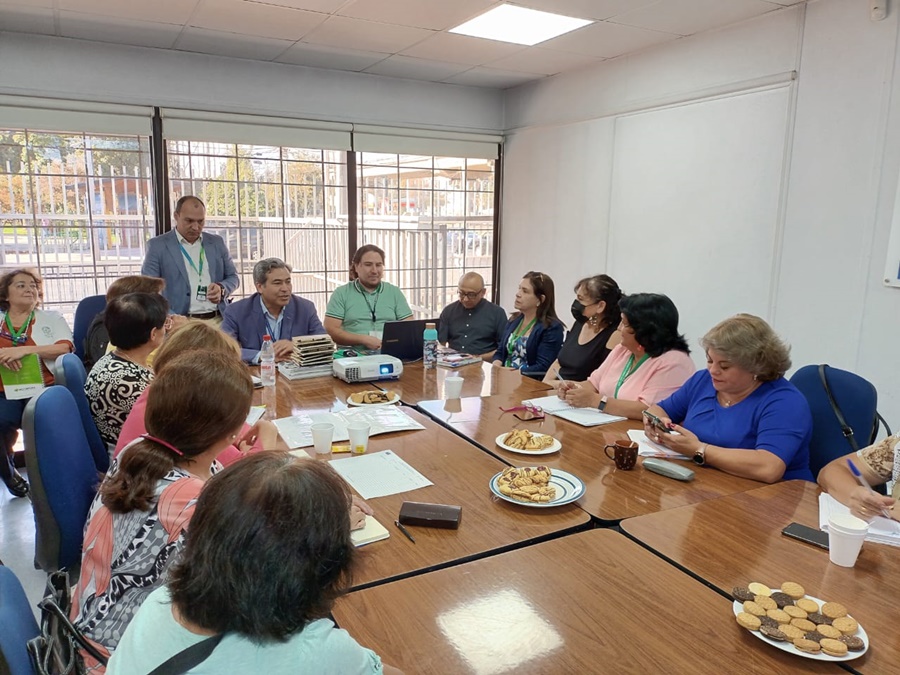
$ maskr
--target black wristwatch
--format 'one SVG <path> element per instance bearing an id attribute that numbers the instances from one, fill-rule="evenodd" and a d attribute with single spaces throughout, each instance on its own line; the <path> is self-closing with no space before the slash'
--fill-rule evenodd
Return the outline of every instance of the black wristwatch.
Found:
<path id="1" fill-rule="evenodd" d="M 694 463 L 701 466 L 705 464 L 705 457 L 707 446 L 706 442 L 700 445 L 700 446 L 694 454 L 692 458 Z"/>
<path id="2" fill-rule="evenodd" d="M 605 396 L 602 396 L 598 405 L 598 409 L 601 413 L 602 412 L 604 411 L 608 401 L 608 397 L 604 395 Z"/>

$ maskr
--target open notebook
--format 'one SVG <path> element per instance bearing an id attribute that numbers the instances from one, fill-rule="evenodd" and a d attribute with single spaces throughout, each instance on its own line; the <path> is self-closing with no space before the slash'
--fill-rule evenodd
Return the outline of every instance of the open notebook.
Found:
<path id="1" fill-rule="evenodd" d="M 580 425 L 588 427 L 601 425 L 623 420 L 627 418 L 607 414 L 593 408 L 576 408 L 554 394 L 546 397 L 525 400 L 523 404 L 531 404 L 541 408 L 545 412 Z"/>
<path id="2" fill-rule="evenodd" d="M 390 532 L 373 517 L 367 515 L 365 527 L 351 532 L 351 539 L 355 547 L 358 547 L 381 540 L 389 538 Z"/>

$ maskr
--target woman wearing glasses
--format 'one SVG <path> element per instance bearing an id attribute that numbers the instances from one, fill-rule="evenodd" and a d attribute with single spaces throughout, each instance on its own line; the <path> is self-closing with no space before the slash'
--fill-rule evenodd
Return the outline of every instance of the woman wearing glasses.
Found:
<path id="1" fill-rule="evenodd" d="M 695 369 L 684 337 L 678 333 L 678 311 L 674 304 L 666 295 L 642 293 L 626 296 L 620 301 L 621 319 L 619 327 L 622 339 L 598 369 L 593 372 L 585 383 L 563 382 L 558 387 L 558 396 L 576 407 L 592 407 L 612 415 L 617 415 L 633 419 L 640 419 L 643 411 L 650 405 L 673 393 L 694 373 Z"/>
<path id="2" fill-rule="evenodd" d="M 74 350 L 72 333 L 64 318 L 56 312 L 37 309 L 42 300 L 42 281 L 34 270 L 17 269 L 0 276 L 0 309 L 4 313 L 0 319 L 0 365 L 7 371 L 19 371 L 30 364 L 40 370 L 44 385 L 49 386 L 53 384 L 56 357 Z M 28 494 L 28 483 L 13 467 L 12 454 L 28 398 L 16 398 L 12 393 L 8 396 L 0 380 L 0 439 L 5 447 L 0 452 L 0 475 L 11 494 L 21 498 Z"/>
<path id="3" fill-rule="evenodd" d="M 544 382 L 556 388 L 563 381 L 585 381 L 604 361 L 621 338 L 617 331 L 620 319 L 619 303 L 623 295 L 615 280 L 604 274 L 580 280 L 575 286 L 576 300 L 572 303 L 571 311 L 576 323 L 569 332 L 557 359 L 544 377 Z"/>
<path id="4" fill-rule="evenodd" d="M 554 281 L 547 275 L 539 272 L 528 272 L 522 279 L 517 290 L 515 302 L 516 312 L 507 324 L 498 349 L 493 356 L 493 365 L 517 369 L 524 375 L 537 379 L 542 378 L 557 357 L 562 345 L 564 328 L 555 311 Z"/>
<path id="5" fill-rule="evenodd" d="M 111 341 L 116 347 L 113 351 L 100 358 L 91 370 L 84 385 L 92 416 L 102 439 L 111 447 L 115 446 L 122 427 L 135 402 L 154 376 L 147 362 L 148 356 L 162 344 L 166 331 L 168 304 L 165 298 L 159 294 L 133 293 L 114 299 L 106 308 L 104 322 Z"/>

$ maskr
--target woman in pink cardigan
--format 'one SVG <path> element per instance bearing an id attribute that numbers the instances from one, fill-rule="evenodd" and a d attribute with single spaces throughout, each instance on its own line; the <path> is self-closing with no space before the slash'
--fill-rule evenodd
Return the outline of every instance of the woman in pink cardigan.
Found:
<path id="1" fill-rule="evenodd" d="M 159 373 L 172 358 L 187 351 L 218 352 L 234 355 L 238 361 L 241 357 L 240 347 L 236 341 L 221 331 L 201 321 L 189 321 L 186 325 L 178 329 L 167 338 L 154 359 L 154 372 Z M 252 428 L 245 424 L 240 439 L 217 456 L 219 463 L 226 466 L 241 458 L 244 453 L 266 449 L 275 449 L 277 440 L 277 428 L 269 421 L 260 421 Z M 113 456 L 117 458 L 122 449 L 146 432 L 144 419 L 147 402 L 147 395 L 152 383 L 142 393 L 135 403 L 121 430 Z"/>
<path id="2" fill-rule="evenodd" d="M 563 382 L 558 389 L 559 397 L 576 407 L 591 407 L 610 414 L 639 420 L 645 408 L 675 392 L 695 372 L 695 366 L 689 355 L 689 349 L 683 336 L 678 333 L 678 311 L 674 304 L 666 295 L 642 293 L 627 296 L 619 302 L 622 316 L 619 328 L 622 339 L 599 368 L 592 373 L 585 383 Z"/>

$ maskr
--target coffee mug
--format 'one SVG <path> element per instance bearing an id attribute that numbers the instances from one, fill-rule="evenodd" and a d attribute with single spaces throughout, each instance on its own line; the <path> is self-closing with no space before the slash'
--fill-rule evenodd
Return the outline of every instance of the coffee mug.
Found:
<path id="1" fill-rule="evenodd" d="M 638 454 L 638 444 L 631 441 L 619 441 L 614 444 L 605 446 L 604 451 L 608 458 L 614 460 L 617 468 L 621 470 L 631 470 L 635 466 Z M 610 456 L 609 449 L 613 449 L 614 454 Z"/>

